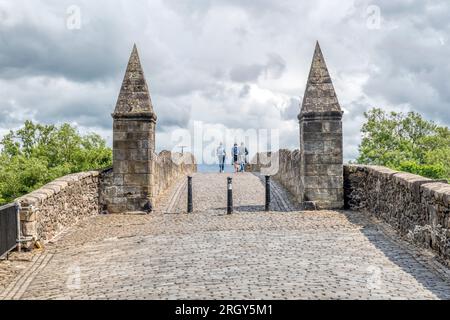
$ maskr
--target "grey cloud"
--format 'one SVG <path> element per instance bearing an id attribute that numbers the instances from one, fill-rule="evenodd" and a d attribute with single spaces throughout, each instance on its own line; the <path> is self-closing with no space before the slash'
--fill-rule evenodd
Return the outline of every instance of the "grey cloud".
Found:
<path id="1" fill-rule="evenodd" d="M 286 62 L 281 56 L 277 54 L 272 53 L 268 55 L 268 61 L 265 67 L 266 77 L 273 79 L 277 79 L 281 77 L 285 71 L 286 69 Z"/>
<path id="2" fill-rule="evenodd" d="M 291 120 L 297 121 L 298 117 L 299 112 L 300 114 L 301 100 L 296 98 L 291 98 L 289 102 L 289 103 L 288 107 L 281 111 L 281 115 L 282 119 L 289 121 L 293 121 Z"/>
<path id="3" fill-rule="evenodd" d="M 56 104 L 52 106 L 39 107 L 38 112 L 35 112 L 34 118 L 41 123 L 51 123 L 74 122 L 82 125 L 86 127 L 96 127 L 106 129 L 112 128 L 112 119 L 111 114 L 113 109 L 111 106 L 100 104 L 102 102 L 89 98 L 89 100 L 83 99 L 78 101 L 74 101 L 64 104 Z"/>
<path id="4" fill-rule="evenodd" d="M 370 3 L 370 5 L 375 5 L 379 6 L 381 10 L 381 14 L 384 16 L 395 17 L 399 17 L 403 18 L 406 15 L 417 14 L 421 14 L 425 12 L 426 6 L 426 2 L 419 0 L 399 0 L 395 1 L 383 0 L 375 0 Z"/>
<path id="5" fill-rule="evenodd" d="M 432 22 L 436 12 L 430 9 L 431 4 L 422 2 L 419 4 L 414 1 L 403 1 L 401 5 L 391 6 L 382 1 L 382 11 L 387 23 L 391 22 L 400 26 L 388 33 L 377 45 L 373 54 L 373 63 L 379 71 L 370 73 L 370 77 L 363 88 L 368 96 L 381 98 L 391 105 L 410 105 L 411 109 L 419 112 L 429 119 L 438 119 L 445 124 L 450 125 L 450 92 L 446 75 L 450 74 L 450 66 L 447 61 L 450 54 L 450 39 L 441 38 L 450 33 L 450 26 L 447 20 L 440 29 L 434 29 Z M 417 4 L 418 12 L 413 11 L 403 15 L 399 14 L 407 12 L 406 4 Z M 442 11 L 449 12 L 450 6 L 441 2 Z M 380 107 L 391 107 L 388 105 Z"/>
<path id="6" fill-rule="evenodd" d="M 91 83 L 87 85 L 80 85 L 74 82 L 68 82 L 62 79 L 34 78 L 26 80 L 22 78 L 18 86 L 15 82 L 7 80 L 1 80 L 0 103 L 2 110 L 8 114 L 11 121 L 17 123 L 27 120 L 35 120 L 44 123 L 52 123 L 71 122 L 86 126 L 105 128 L 110 128 L 112 123 L 111 114 L 114 109 L 115 99 L 118 99 L 109 88 L 99 84 Z"/>
<path id="7" fill-rule="evenodd" d="M 13 110 L 8 107 L 2 104 L 2 108 L 0 110 L 0 127 L 5 129 L 6 130 L 15 128 L 23 124 L 23 119 L 19 115 L 15 115 L 13 114 Z"/>
<path id="8" fill-rule="evenodd" d="M 298 128 L 293 125 L 301 105 L 296 95 L 302 94 L 309 69 L 315 40 L 319 38 L 341 102 L 348 112 L 344 116 L 345 151 L 347 159 L 356 157 L 364 111 L 371 107 L 391 108 L 404 104 L 433 120 L 450 125 L 450 91 L 446 77 L 450 72 L 448 57 L 450 53 L 450 4 L 445 0 L 429 2 L 414 0 L 309 1 L 281 0 L 241 1 L 235 0 L 169 1 L 117 1 L 58 0 L 32 1 L 15 0 L 13 4 L 6 1 L 0 3 L 0 127 L 4 130 L 20 124 L 26 115 L 47 123 L 67 121 L 76 122 L 85 129 L 110 131 L 111 117 L 133 41 L 137 42 L 142 62 L 158 117 L 158 132 L 168 132 L 175 127 L 186 127 L 195 120 L 222 124 L 230 128 L 284 128 L 281 147 L 298 147 Z M 65 29 L 65 9 L 74 3 L 82 8 L 83 26 L 78 32 Z M 383 21 L 381 30 L 368 30 L 365 25 L 365 9 L 372 4 L 379 5 Z M 280 100 L 288 106 L 280 109 Z"/>
<path id="9" fill-rule="evenodd" d="M 154 39 L 146 37 L 138 26 L 125 19 L 130 14 L 128 1 L 113 0 L 105 3 L 82 0 L 45 1 L 37 1 L 33 11 L 29 9 L 30 2 L 18 0 L 13 11 L 9 12 L 3 8 L 3 13 L 10 16 L 10 20 L 19 19 L 20 23 L 0 21 L 0 45 L 2 49 L 0 53 L 0 77 L 10 79 L 33 76 L 63 77 L 77 82 L 108 81 L 117 77 L 122 78 L 133 43 L 144 44 L 153 50 L 146 50 L 142 60 L 152 67 L 152 72 L 158 73 L 167 68 L 163 58 L 166 54 L 166 48 L 159 46 Z M 66 10 L 71 4 L 79 7 L 81 11 L 81 30 L 69 30 L 66 26 Z M 143 28 L 147 23 L 145 15 L 146 3 L 138 0 L 134 5 L 134 23 L 141 23 Z"/>
<path id="10" fill-rule="evenodd" d="M 242 87 L 242 88 L 239 94 L 240 99 L 241 98 L 244 98 L 248 96 L 251 91 L 251 89 L 250 85 L 246 84 Z"/>
<path id="11" fill-rule="evenodd" d="M 362 123 L 365 122 L 364 113 L 373 107 L 375 107 L 360 97 L 359 99 L 355 100 L 345 106 L 346 111 L 348 111 L 344 113 L 343 119 L 344 151 L 344 159 L 347 161 L 356 159 L 358 155 L 358 148 L 361 141 L 361 131 Z"/>
<path id="12" fill-rule="evenodd" d="M 279 123 L 279 116 L 280 112 L 275 101 L 268 100 L 266 101 L 257 101 L 253 96 L 252 90 L 250 90 L 250 86 L 237 87 L 224 84 L 217 84 L 207 88 L 201 92 L 202 102 L 207 104 L 203 106 L 194 105 L 191 114 L 191 120 L 221 124 L 228 128 L 237 129 L 242 129 L 275 128 Z M 244 92 L 249 91 L 246 95 L 241 94 Z"/>
<path id="13" fill-rule="evenodd" d="M 257 81 L 259 77 L 264 76 L 270 79 L 276 79 L 280 78 L 286 69 L 286 62 L 281 56 L 277 54 L 272 53 L 268 55 L 268 59 L 267 63 L 263 64 L 241 65 L 236 66 L 231 69 L 230 73 L 230 77 L 232 81 L 239 82 L 253 82 Z"/>
<path id="14" fill-rule="evenodd" d="M 191 115 L 191 106 L 182 100 L 178 99 L 168 99 L 164 97 L 159 96 L 155 96 L 153 99 L 155 113 L 157 114 L 158 118 L 157 124 L 158 128 L 164 131 L 173 127 L 186 128 L 189 122 Z"/>
<path id="15" fill-rule="evenodd" d="M 252 82 L 257 80 L 262 74 L 265 69 L 265 65 L 253 64 L 255 65 L 242 66 L 242 65 L 234 67 L 230 72 L 230 77 L 232 81 L 239 82 Z"/>
<path id="16" fill-rule="evenodd" d="M 102 46 L 98 45 L 100 39 L 85 38 L 86 32 L 90 30 L 73 32 L 66 30 L 61 26 L 62 32 L 55 32 L 51 30 L 44 30 L 31 23 L 8 28 L 3 27 L 0 33 L 0 45 L 2 49 L 0 56 L 0 77 L 11 79 L 20 77 L 38 75 L 61 76 L 78 81 L 89 81 L 95 79 L 109 77 L 117 74 L 123 64 L 124 55 L 112 45 Z M 112 38 L 114 31 L 109 29 Z"/>
<path id="17" fill-rule="evenodd" d="M 146 73 L 147 81 L 151 92 L 159 95 L 163 95 L 167 97 L 175 97 L 187 95 L 197 91 L 202 90 L 210 86 L 215 82 L 214 78 L 212 79 L 209 74 L 198 73 L 194 76 L 197 71 L 190 69 L 184 69 L 181 65 L 178 69 L 174 66 L 163 71 L 152 73 L 154 72 Z M 220 73 L 214 73 L 213 77 L 220 78 Z"/>
<path id="18" fill-rule="evenodd" d="M 235 92 L 227 87 L 225 84 L 221 83 L 214 83 L 206 87 L 201 91 L 201 95 L 206 98 L 211 100 L 218 101 L 225 101 L 229 100 L 229 98 L 234 96 Z"/>
<path id="19" fill-rule="evenodd" d="M 196 17 L 204 15 L 212 8 L 215 6 L 234 6 L 245 10 L 253 15 L 259 15 L 262 13 L 266 14 L 275 13 L 286 13 L 292 6 L 292 2 L 284 0 L 273 1 L 271 0 L 247 1 L 235 0 L 205 0 L 197 2 L 173 0 L 166 0 L 165 3 L 171 9 L 183 15 L 187 14 Z"/>

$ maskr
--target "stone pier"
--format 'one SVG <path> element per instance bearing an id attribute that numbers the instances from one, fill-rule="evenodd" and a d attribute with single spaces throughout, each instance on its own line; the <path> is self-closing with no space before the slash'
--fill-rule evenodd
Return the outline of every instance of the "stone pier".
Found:
<path id="1" fill-rule="evenodd" d="M 301 110 L 299 117 L 300 125 L 300 152 L 301 156 L 300 167 L 300 191 L 305 208 L 326 209 L 339 209 L 344 207 L 343 175 L 343 148 L 342 117 L 343 113 L 340 107 L 319 43 L 317 42 Z"/>
<path id="2" fill-rule="evenodd" d="M 154 112 L 149 91 L 144 75 L 136 46 L 134 46 L 129 61 L 114 113 L 112 115 L 114 120 L 113 127 L 113 164 L 114 194 L 107 205 L 107 210 L 111 213 L 135 211 L 151 211 L 153 200 L 152 189 L 154 172 L 153 165 L 155 156 L 155 127 L 157 118 Z"/>

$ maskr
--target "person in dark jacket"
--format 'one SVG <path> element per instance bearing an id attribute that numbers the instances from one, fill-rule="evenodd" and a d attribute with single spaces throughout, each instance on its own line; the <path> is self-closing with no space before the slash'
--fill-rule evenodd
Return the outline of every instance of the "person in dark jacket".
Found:
<path id="1" fill-rule="evenodd" d="M 237 143 L 235 143 L 232 149 L 232 156 L 233 164 L 235 169 L 235 173 L 238 173 L 240 168 L 239 159 L 239 148 Z"/>

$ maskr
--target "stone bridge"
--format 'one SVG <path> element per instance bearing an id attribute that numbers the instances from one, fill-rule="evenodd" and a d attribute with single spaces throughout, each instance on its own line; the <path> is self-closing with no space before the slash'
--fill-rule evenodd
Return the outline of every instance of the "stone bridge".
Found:
<path id="1" fill-rule="evenodd" d="M 30 248 L 37 245 L 45 248 L 24 253 L 14 253 L 11 260 L 0 263 L 0 299 L 326 299 L 450 299 L 450 187 L 448 183 L 374 166 L 342 165 L 342 113 L 320 48 L 317 44 L 300 116 L 300 149 L 295 151 L 281 150 L 269 155 L 259 154 L 247 173 L 233 174 L 234 214 L 226 215 L 227 175 L 196 173 L 195 159 L 189 154 L 155 153 L 155 128 L 157 121 L 136 48 L 132 52 L 113 118 L 114 142 L 114 167 L 106 170 L 74 174 L 59 179 L 17 200 L 21 207 L 21 231 Z M 193 175 L 194 212 L 186 215 L 187 175 Z M 271 175 L 271 206 L 268 213 L 264 207 L 264 175 Z"/>

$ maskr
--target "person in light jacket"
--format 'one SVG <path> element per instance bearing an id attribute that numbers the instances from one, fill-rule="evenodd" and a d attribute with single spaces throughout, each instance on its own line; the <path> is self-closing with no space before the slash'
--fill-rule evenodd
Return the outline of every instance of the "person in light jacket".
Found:
<path id="1" fill-rule="evenodd" d="M 219 161 L 219 167 L 220 173 L 223 173 L 225 168 L 225 166 L 226 152 L 222 142 L 221 142 L 218 148 L 217 149 L 216 153 Z"/>
<path id="2" fill-rule="evenodd" d="M 248 152 L 247 148 L 246 148 L 244 143 L 242 142 L 240 147 L 239 148 L 239 158 L 240 172 L 245 172 L 245 166 L 247 161 L 246 160 L 248 153 Z"/>

